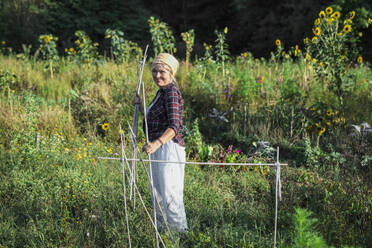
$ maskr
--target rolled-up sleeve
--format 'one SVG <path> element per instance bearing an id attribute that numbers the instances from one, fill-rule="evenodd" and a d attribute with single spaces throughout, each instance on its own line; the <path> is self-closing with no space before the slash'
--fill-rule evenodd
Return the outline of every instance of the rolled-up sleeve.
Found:
<path id="1" fill-rule="evenodd" d="M 180 130 L 182 126 L 182 119 L 183 103 L 182 98 L 180 94 L 176 88 L 172 88 L 167 92 L 166 97 L 166 108 L 168 120 L 168 128 L 172 128 L 175 132 L 177 135 Z"/>

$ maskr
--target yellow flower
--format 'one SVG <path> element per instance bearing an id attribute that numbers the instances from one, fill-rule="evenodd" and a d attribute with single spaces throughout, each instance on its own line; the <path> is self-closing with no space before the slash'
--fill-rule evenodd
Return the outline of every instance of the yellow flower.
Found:
<path id="1" fill-rule="evenodd" d="M 109 129 L 109 123 L 105 123 L 102 125 L 102 129 L 105 131 Z"/>
<path id="2" fill-rule="evenodd" d="M 247 52 L 245 52 L 241 55 L 244 57 L 247 57 Z"/>
<path id="3" fill-rule="evenodd" d="M 330 18 L 327 20 L 327 24 L 331 24 L 335 19 L 334 18 Z"/>
<path id="4" fill-rule="evenodd" d="M 345 58 L 344 54 L 343 56 L 342 54 L 341 59 L 344 60 Z"/>
<path id="5" fill-rule="evenodd" d="M 370 24 L 372 23 L 372 18 L 369 18 L 368 21 L 369 25 Z"/>
<path id="6" fill-rule="evenodd" d="M 351 32 L 351 26 L 347 24 L 348 25 L 345 25 L 343 29 L 344 33 L 348 33 Z"/>
<path id="7" fill-rule="evenodd" d="M 65 50 L 66 54 L 68 51 L 68 49 L 66 47 Z"/>
<path id="8" fill-rule="evenodd" d="M 345 21 L 344 19 L 344 24 L 351 24 L 354 22 L 350 19 L 346 19 Z"/>
<path id="9" fill-rule="evenodd" d="M 335 12 L 331 15 L 332 18 L 339 19 L 341 15 L 340 12 L 337 11 Z"/>
<path id="10" fill-rule="evenodd" d="M 1 43 L 2 45 L 6 45 L 6 41 L 2 41 Z"/>
<path id="11" fill-rule="evenodd" d="M 307 36 L 304 40 L 304 44 L 307 44 L 309 42 L 309 38 Z"/>
<path id="12" fill-rule="evenodd" d="M 276 45 L 279 46 L 281 45 L 281 42 L 278 38 L 275 42 Z"/>
<path id="13" fill-rule="evenodd" d="M 320 18 L 324 18 L 326 16 L 324 11 L 320 11 L 319 16 Z"/>
<path id="14" fill-rule="evenodd" d="M 319 27 L 318 27 L 314 29 L 313 28 L 313 33 L 317 36 L 319 36 L 321 31 Z"/>
<path id="15" fill-rule="evenodd" d="M 305 57 L 306 59 L 307 60 L 311 60 L 311 57 L 307 52 Z"/>
<path id="16" fill-rule="evenodd" d="M 317 37 L 315 35 L 312 39 L 312 43 L 315 43 L 317 41 Z"/>
<path id="17" fill-rule="evenodd" d="M 359 36 L 362 37 L 363 35 L 363 33 L 361 32 L 359 32 Z"/>
<path id="18" fill-rule="evenodd" d="M 326 123 L 327 126 L 330 126 L 331 124 L 330 120 L 329 122 L 328 120 Z"/>
<path id="19" fill-rule="evenodd" d="M 320 24 L 320 18 L 317 18 L 314 23 L 315 27 L 316 26 Z"/>
<path id="20" fill-rule="evenodd" d="M 357 61 L 360 65 L 363 61 L 363 60 L 362 56 L 359 56 L 357 59 Z"/>
<path id="21" fill-rule="evenodd" d="M 319 64 L 322 68 L 324 66 L 323 62 L 320 61 Z"/>
<path id="22" fill-rule="evenodd" d="M 298 50 L 295 50 L 294 52 L 294 56 L 297 56 L 298 51 L 297 53 Z"/>
<path id="23" fill-rule="evenodd" d="M 341 32 L 337 34 L 337 36 L 341 36 L 342 34 L 342 32 Z"/>
<path id="24" fill-rule="evenodd" d="M 354 19 L 356 12 L 355 11 L 351 11 L 350 14 L 350 20 Z"/>
<path id="25" fill-rule="evenodd" d="M 326 131 L 326 128 L 324 127 L 320 129 L 318 133 L 319 137 L 320 136 Z"/>
<path id="26" fill-rule="evenodd" d="M 326 10 L 325 10 L 328 15 L 332 14 L 333 10 L 332 7 L 327 7 Z"/>
<path id="27" fill-rule="evenodd" d="M 226 35 L 228 31 L 228 27 L 225 27 L 224 32 Z"/>
<path id="28" fill-rule="evenodd" d="M 313 58 L 312 61 L 314 64 L 318 61 L 317 60 L 316 58 Z"/>
<path id="29" fill-rule="evenodd" d="M 326 114 L 328 115 L 326 116 L 331 116 L 333 113 L 331 109 L 327 110 Z"/>
<path id="30" fill-rule="evenodd" d="M 71 47 L 69 50 L 71 52 L 75 51 L 73 50 L 75 49 Z"/>

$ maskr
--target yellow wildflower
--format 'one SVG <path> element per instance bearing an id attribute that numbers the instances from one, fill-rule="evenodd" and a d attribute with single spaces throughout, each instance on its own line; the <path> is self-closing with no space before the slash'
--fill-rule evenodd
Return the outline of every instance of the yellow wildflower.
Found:
<path id="1" fill-rule="evenodd" d="M 320 24 L 320 18 L 318 18 L 314 21 L 314 25 L 317 26 Z"/>
<path id="2" fill-rule="evenodd" d="M 359 32 L 359 36 L 362 37 L 363 35 L 363 33 L 361 32 Z"/>
<path id="3" fill-rule="evenodd" d="M 357 59 L 357 61 L 360 65 L 363 61 L 363 60 L 362 56 L 359 56 Z"/>
<path id="4" fill-rule="evenodd" d="M 1 43 L 2 45 L 6 45 L 6 41 L 2 41 Z"/>
<path id="5" fill-rule="evenodd" d="M 331 24 L 335 19 L 334 18 L 330 18 L 327 20 L 327 24 Z"/>
<path id="6" fill-rule="evenodd" d="M 313 58 L 312 61 L 314 64 L 318 61 L 317 60 L 316 58 Z"/>
<path id="7" fill-rule="evenodd" d="M 333 10 L 332 7 L 327 7 L 326 10 L 325 10 L 328 15 L 332 14 Z"/>
<path id="8" fill-rule="evenodd" d="M 350 20 L 354 19 L 356 12 L 355 11 L 351 11 L 350 13 L 351 17 L 350 15 Z"/>
<path id="9" fill-rule="evenodd" d="M 305 57 L 307 61 L 308 59 L 308 61 L 311 60 L 311 57 L 307 52 Z"/>
<path id="10" fill-rule="evenodd" d="M 312 43 L 315 43 L 317 41 L 317 37 L 315 35 L 312 39 Z"/>
<path id="11" fill-rule="evenodd" d="M 68 49 L 66 47 L 65 50 L 66 54 L 68 51 Z"/>
<path id="12" fill-rule="evenodd" d="M 331 109 L 328 109 L 326 113 L 328 115 L 326 116 L 331 116 L 333 113 Z"/>
<path id="13" fill-rule="evenodd" d="M 69 52 L 73 52 L 74 50 L 75 49 L 71 47 L 69 50 L 71 51 Z"/>
<path id="14" fill-rule="evenodd" d="M 228 31 L 228 27 L 225 27 L 224 32 L 226 35 Z"/>
<path id="15" fill-rule="evenodd" d="M 275 42 L 276 45 L 279 46 L 281 45 L 281 42 L 278 38 Z"/>
<path id="16" fill-rule="evenodd" d="M 313 28 L 313 33 L 317 36 L 319 36 L 321 31 L 319 27 L 318 27 L 314 29 Z"/>
<path id="17" fill-rule="evenodd" d="M 344 33 L 348 33 L 351 32 L 351 26 L 347 24 L 348 25 L 345 25 L 343 29 Z"/>
<path id="18" fill-rule="evenodd" d="M 320 129 L 318 133 L 319 137 L 320 136 L 326 131 L 326 128 L 324 127 Z"/>
<path id="19" fill-rule="evenodd" d="M 247 52 L 245 52 L 241 55 L 244 57 L 247 57 Z"/>
<path id="20" fill-rule="evenodd" d="M 319 16 L 320 18 L 324 18 L 326 16 L 324 11 L 320 11 Z"/>
<path id="21" fill-rule="evenodd" d="M 309 38 L 307 36 L 304 40 L 304 44 L 307 44 L 309 42 Z"/>
<path id="22" fill-rule="evenodd" d="M 341 15 L 340 12 L 337 11 L 335 12 L 331 15 L 332 18 L 339 19 Z"/>
<path id="23" fill-rule="evenodd" d="M 324 67 L 324 63 L 321 61 L 320 60 L 319 65 L 322 67 Z"/>
<path id="24" fill-rule="evenodd" d="M 346 19 L 345 21 L 344 19 L 344 24 L 351 24 L 354 22 L 350 19 Z"/>
<path id="25" fill-rule="evenodd" d="M 372 18 L 369 18 L 368 21 L 369 24 L 372 24 Z"/>
<path id="26" fill-rule="evenodd" d="M 102 129 L 105 131 L 109 129 L 109 123 L 105 123 L 102 125 Z"/>

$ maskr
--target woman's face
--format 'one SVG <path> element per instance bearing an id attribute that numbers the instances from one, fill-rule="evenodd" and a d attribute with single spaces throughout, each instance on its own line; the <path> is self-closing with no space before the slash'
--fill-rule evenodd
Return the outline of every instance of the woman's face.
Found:
<path id="1" fill-rule="evenodd" d="M 159 87 L 164 87 L 168 85 L 172 82 L 172 76 L 169 70 L 166 69 L 166 67 L 161 65 L 162 64 L 156 64 L 152 69 L 152 76 L 154 81 L 157 85 Z"/>

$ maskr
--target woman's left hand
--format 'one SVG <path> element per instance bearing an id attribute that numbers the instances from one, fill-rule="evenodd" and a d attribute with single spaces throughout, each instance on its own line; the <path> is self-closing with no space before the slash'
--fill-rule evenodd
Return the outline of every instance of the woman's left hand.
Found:
<path id="1" fill-rule="evenodd" d="M 157 140 L 153 141 L 155 142 L 150 142 L 144 145 L 142 149 L 145 152 L 149 155 L 155 152 L 161 145 L 161 143 Z"/>

